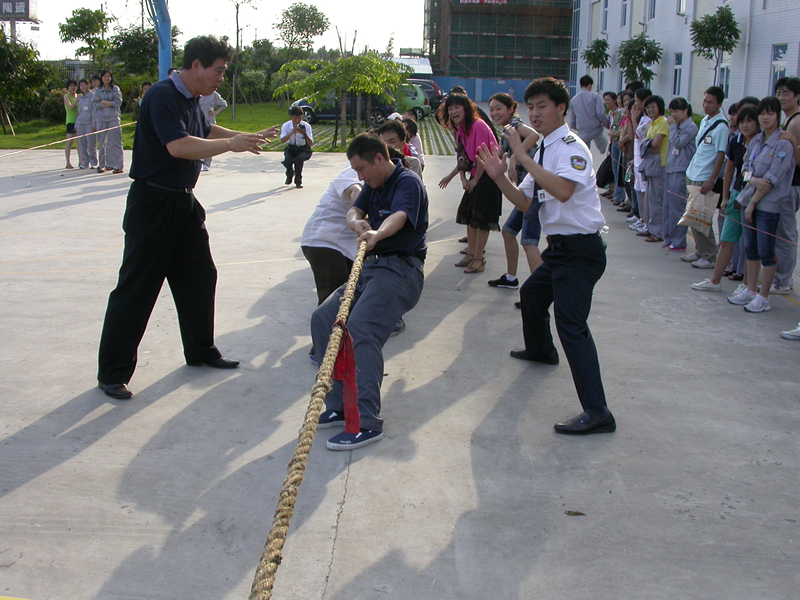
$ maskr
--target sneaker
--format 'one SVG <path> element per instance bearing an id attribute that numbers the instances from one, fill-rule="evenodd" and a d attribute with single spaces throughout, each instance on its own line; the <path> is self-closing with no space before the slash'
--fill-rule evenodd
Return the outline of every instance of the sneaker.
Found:
<path id="1" fill-rule="evenodd" d="M 740 283 L 738 287 L 736 289 L 733 294 L 734 296 L 741 293 L 743 291 L 747 289 L 747 287 L 745 284 L 741 283 Z"/>
<path id="2" fill-rule="evenodd" d="M 701 282 L 692 284 L 691 287 L 693 290 L 702 291 L 721 291 L 721 284 L 714 284 L 711 280 L 707 278 Z"/>
<path id="3" fill-rule="evenodd" d="M 640 222 L 636 224 L 636 228 L 637 234 L 642 233 L 640 234 L 649 235 L 649 233 L 647 233 L 647 225 L 644 221 L 640 221 Z"/>
<path id="4" fill-rule="evenodd" d="M 715 267 L 715 263 L 711 261 L 704 257 L 702 257 L 697 260 L 691 263 L 692 266 L 699 269 L 710 269 Z"/>
<path id="5" fill-rule="evenodd" d="M 502 288 L 509 288 L 514 289 L 518 288 L 519 284 L 518 278 L 510 279 L 508 275 L 506 274 L 495 280 L 490 280 L 487 282 L 489 286 L 493 287 Z"/>
<path id="6" fill-rule="evenodd" d="M 691 263 L 696 261 L 700 258 L 697 254 L 693 253 L 689 254 L 687 254 L 680 257 L 682 261 Z"/>
<path id="7" fill-rule="evenodd" d="M 748 312 L 754 313 L 758 313 L 765 312 L 771 310 L 770 300 L 758 294 L 751 300 L 751 302 L 744 306 L 744 310 Z"/>
<path id="8" fill-rule="evenodd" d="M 309 358 L 310 361 L 315 365 L 319 366 L 319 361 L 315 353 L 315 351 L 313 347 L 312 347 L 308 354 Z"/>
<path id="9" fill-rule="evenodd" d="M 638 217 L 634 215 L 629 217 L 626 220 L 626 222 L 631 223 L 638 221 L 639 217 Z"/>
<path id="10" fill-rule="evenodd" d="M 641 224 L 642 224 L 642 220 L 641 219 L 637 217 L 635 220 L 630 223 L 629 228 L 630 229 L 634 231 L 638 231 Z"/>
<path id="11" fill-rule="evenodd" d="M 344 424 L 345 420 L 344 414 L 331 410 L 326 410 L 320 414 L 317 428 L 320 429 L 329 428 Z"/>
<path id="12" fill-rule="evenodd" d="M 788 295 L 791 290 L 791 286 L 780 286 L 776 284 L 772 284 L 770 288 L 770 294 L 783 295 Z"/>
<path id="13" fill-rule="evenodd" d="M 781 332 L 781 338 L 789 340 L 800 340 L 800 322 L 795 329 Z"/>
<path id="14" fill-rule="evenodd" d="M 668 249 L 671 251 L 680 252 L 685 252 L 686 248 L 685 246 L 677 247 L 673 245 L 670 245 Z"/>
<path id="15" fill-rule="evenodd" d="M 344 432 L 338 434 L 327 441 L 327 448 L 330 450 L 342 450 L 344 451 L 356 449 L 371 443 L 379 441 L 382 437 L 382 432 L 380 431 L 361 429 L 359 433 L 351 434 Z"/>
<path id="16" fill-rule="evenodd" d="M 201 170 L 204 172 L 205 172 L 209 171 L 209 167 L 207 165 L 203 165 Z"/>
<path id="17" fill-rule="evenodd" d="M 394 337 L 400 333 L 406 328 L 406 324 L 403 318 L 401 318 L 396 324 L 391 334 L 390 333 L 390 337 Z"/>
<path id="18" fill-rule="evenodd" d="M 731 296 L 727 298 L 728 302 L 735 305 L 739 305 L 743 306 L 749 304 L 753 299 L 756 294 L 750 291 L 747 287 L 742 287 L 744 288 L 739 290 Z"/>

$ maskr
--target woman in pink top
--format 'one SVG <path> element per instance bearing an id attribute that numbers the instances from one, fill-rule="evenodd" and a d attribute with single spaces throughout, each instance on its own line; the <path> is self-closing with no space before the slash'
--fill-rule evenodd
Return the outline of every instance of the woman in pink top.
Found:
<path id="1" fill-rule="evenodd" d="M 501 214 L 502 198 L 501 192 L 493 180 L 484 173 L 483 167 L 477 164 L 476 158 L 479 147 L 484 144 L 491 148 L 497 147 L 497 141 L 491 128 L 481 119 L 473 102 L 465 95 L 453 94 L 448 97 L 445 106 L 445 110 L 452 125 L 456 130 L 456 139 L 458 167 L 464 193 L 457 212 L 456 223 L 467 225 L 468 250 L 464 258 L 455 266 L 466 267 L 465 273 L 476 273 L 483 272 L 485 268 L 484 250 L 491 230 L 500 231 L 499 220 Z"/>

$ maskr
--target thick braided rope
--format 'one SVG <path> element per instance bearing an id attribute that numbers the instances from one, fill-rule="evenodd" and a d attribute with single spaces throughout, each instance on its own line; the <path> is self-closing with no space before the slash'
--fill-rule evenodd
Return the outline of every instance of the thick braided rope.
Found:
<path id="1" fill-rule="evenodd" d="M 279 499 L 263 555 L 256 571 L 251 589 L 250 600 L 267 600 L 271 598 L 277 569 L 282 559 L 282 551 L 288 532 L 291 518 L 293 514 L 298 492 L 316 433 L 318 421 L 327 393 L 331 390 L 333 370 L 343 335 L 342 326 L 337 324 L 333 327 L 325 355 L 321 362 L 316 382 L 312 389 L 312 397 L 307 409 L 293 456 L 289 463 L 287 476 L 280 492 Z M 347 284 L 336 319 L 337 323 L 347 320 L 361 270 L 366 249 L 366 242 L 361 242 Z"/>

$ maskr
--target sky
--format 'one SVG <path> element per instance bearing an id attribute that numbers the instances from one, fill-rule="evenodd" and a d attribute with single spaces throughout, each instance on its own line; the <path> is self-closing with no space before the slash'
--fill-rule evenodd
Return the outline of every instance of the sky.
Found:
<path id="1" fill-rule="evenodd" d="M 384 50 L 392 33 L 394 33 L 394 53 L 398 53 L 400 47 L 422 48 L 424 0 L 405 0 L 401 9 L 393 10 L 391 18 L 380 18 L 381 24 L 376 27 L 376 7 L 381 5 L 358 0 L 302 0 L 307 4 L 313 4 L 327 16 L 332 27 L 325 35 L 314 39 L 314 47 L 339 48 L 336 26 L 349 48 L 356 33 L 356 50 L 362 50 L 365 44 L 373 49 Z M 81 44 L 64 44 L 60 42 L 58 26 L 77 8 L 105 9 L 119 19 L 114 25 L 130 26 L 141 23 L 141 0 L 85 0 L 79 1 L 38 0 L 39 31 L 32 31 L 29 23 L 17 23 L 17 34 L 20 41 L 33 43 L 43 60 L 75 59 L 75 49 Z M 235 7 L 230 0 L 202 3 L 203 6 L 214 6 L 214 10 L 198 7 L 202 4 L 196 0 L 170 0 L 169 6 L 172 23 L 184 33 L 179 39 L 179 45 L 183 45 L 191 37 L 208 34 L 220 36 L 227 35 L 232 42 L 235 38 Z M 240 8 L 240 25 L 245 25 L 242 35 L 244 45 L 248 45 L 256 38 L 278 41 L 277 33 L 273 28 L 283 10 L 289 7 L 295 0 L 254 0 L 255 9 L 245 5 Z"/>

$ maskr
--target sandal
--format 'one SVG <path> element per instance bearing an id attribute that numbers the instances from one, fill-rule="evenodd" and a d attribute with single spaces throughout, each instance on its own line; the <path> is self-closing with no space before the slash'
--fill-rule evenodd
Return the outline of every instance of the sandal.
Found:
<path id="1" fill-rule="evenodd" d="M 464 255 L 468 254 L 468 252 L 469 248 L 467 246 L 460 251 L 460 254 Z"/>
<path id="2" fill-rule="evenodd" d="M 479 273 L 485 271 L 485 267 L 486 259 L 479 259 L 473 258 L 470 262 L 468 267 L 464 271 L 464 273 L 471 274 Z M 477 268 L 472 265 L 477 262 L 480 263 Z"/>
<path id="3" fill-rule="evenodd" d="M 474 255 L 469 253 L 465 253 L 465 256 L 459 262 L 455 263 L 454 262 L 454 266 L 459 267 L 465 267 L 469 265 L 474 259 Z"/>
<path id="4" fill-rule="evenodd" d="M 458 240 L 459 243 L 466 243 L 468 242 L 468 238 L 465 236 Z"/>
<path id="5" fill-rule="evenodd" d="M 733 270 L 728 269 L 723 272 L 723 276 L 725 277 L 729 277 L 729 276 L 734 274 L 736 272 Z"/>
<path id="6" fill-rule="evenodd" d="M 734 273 L 733 274 L 728 276 L 728 279 L 732 281 L 743 281 L 744 277 L 744 274 Z"/>

